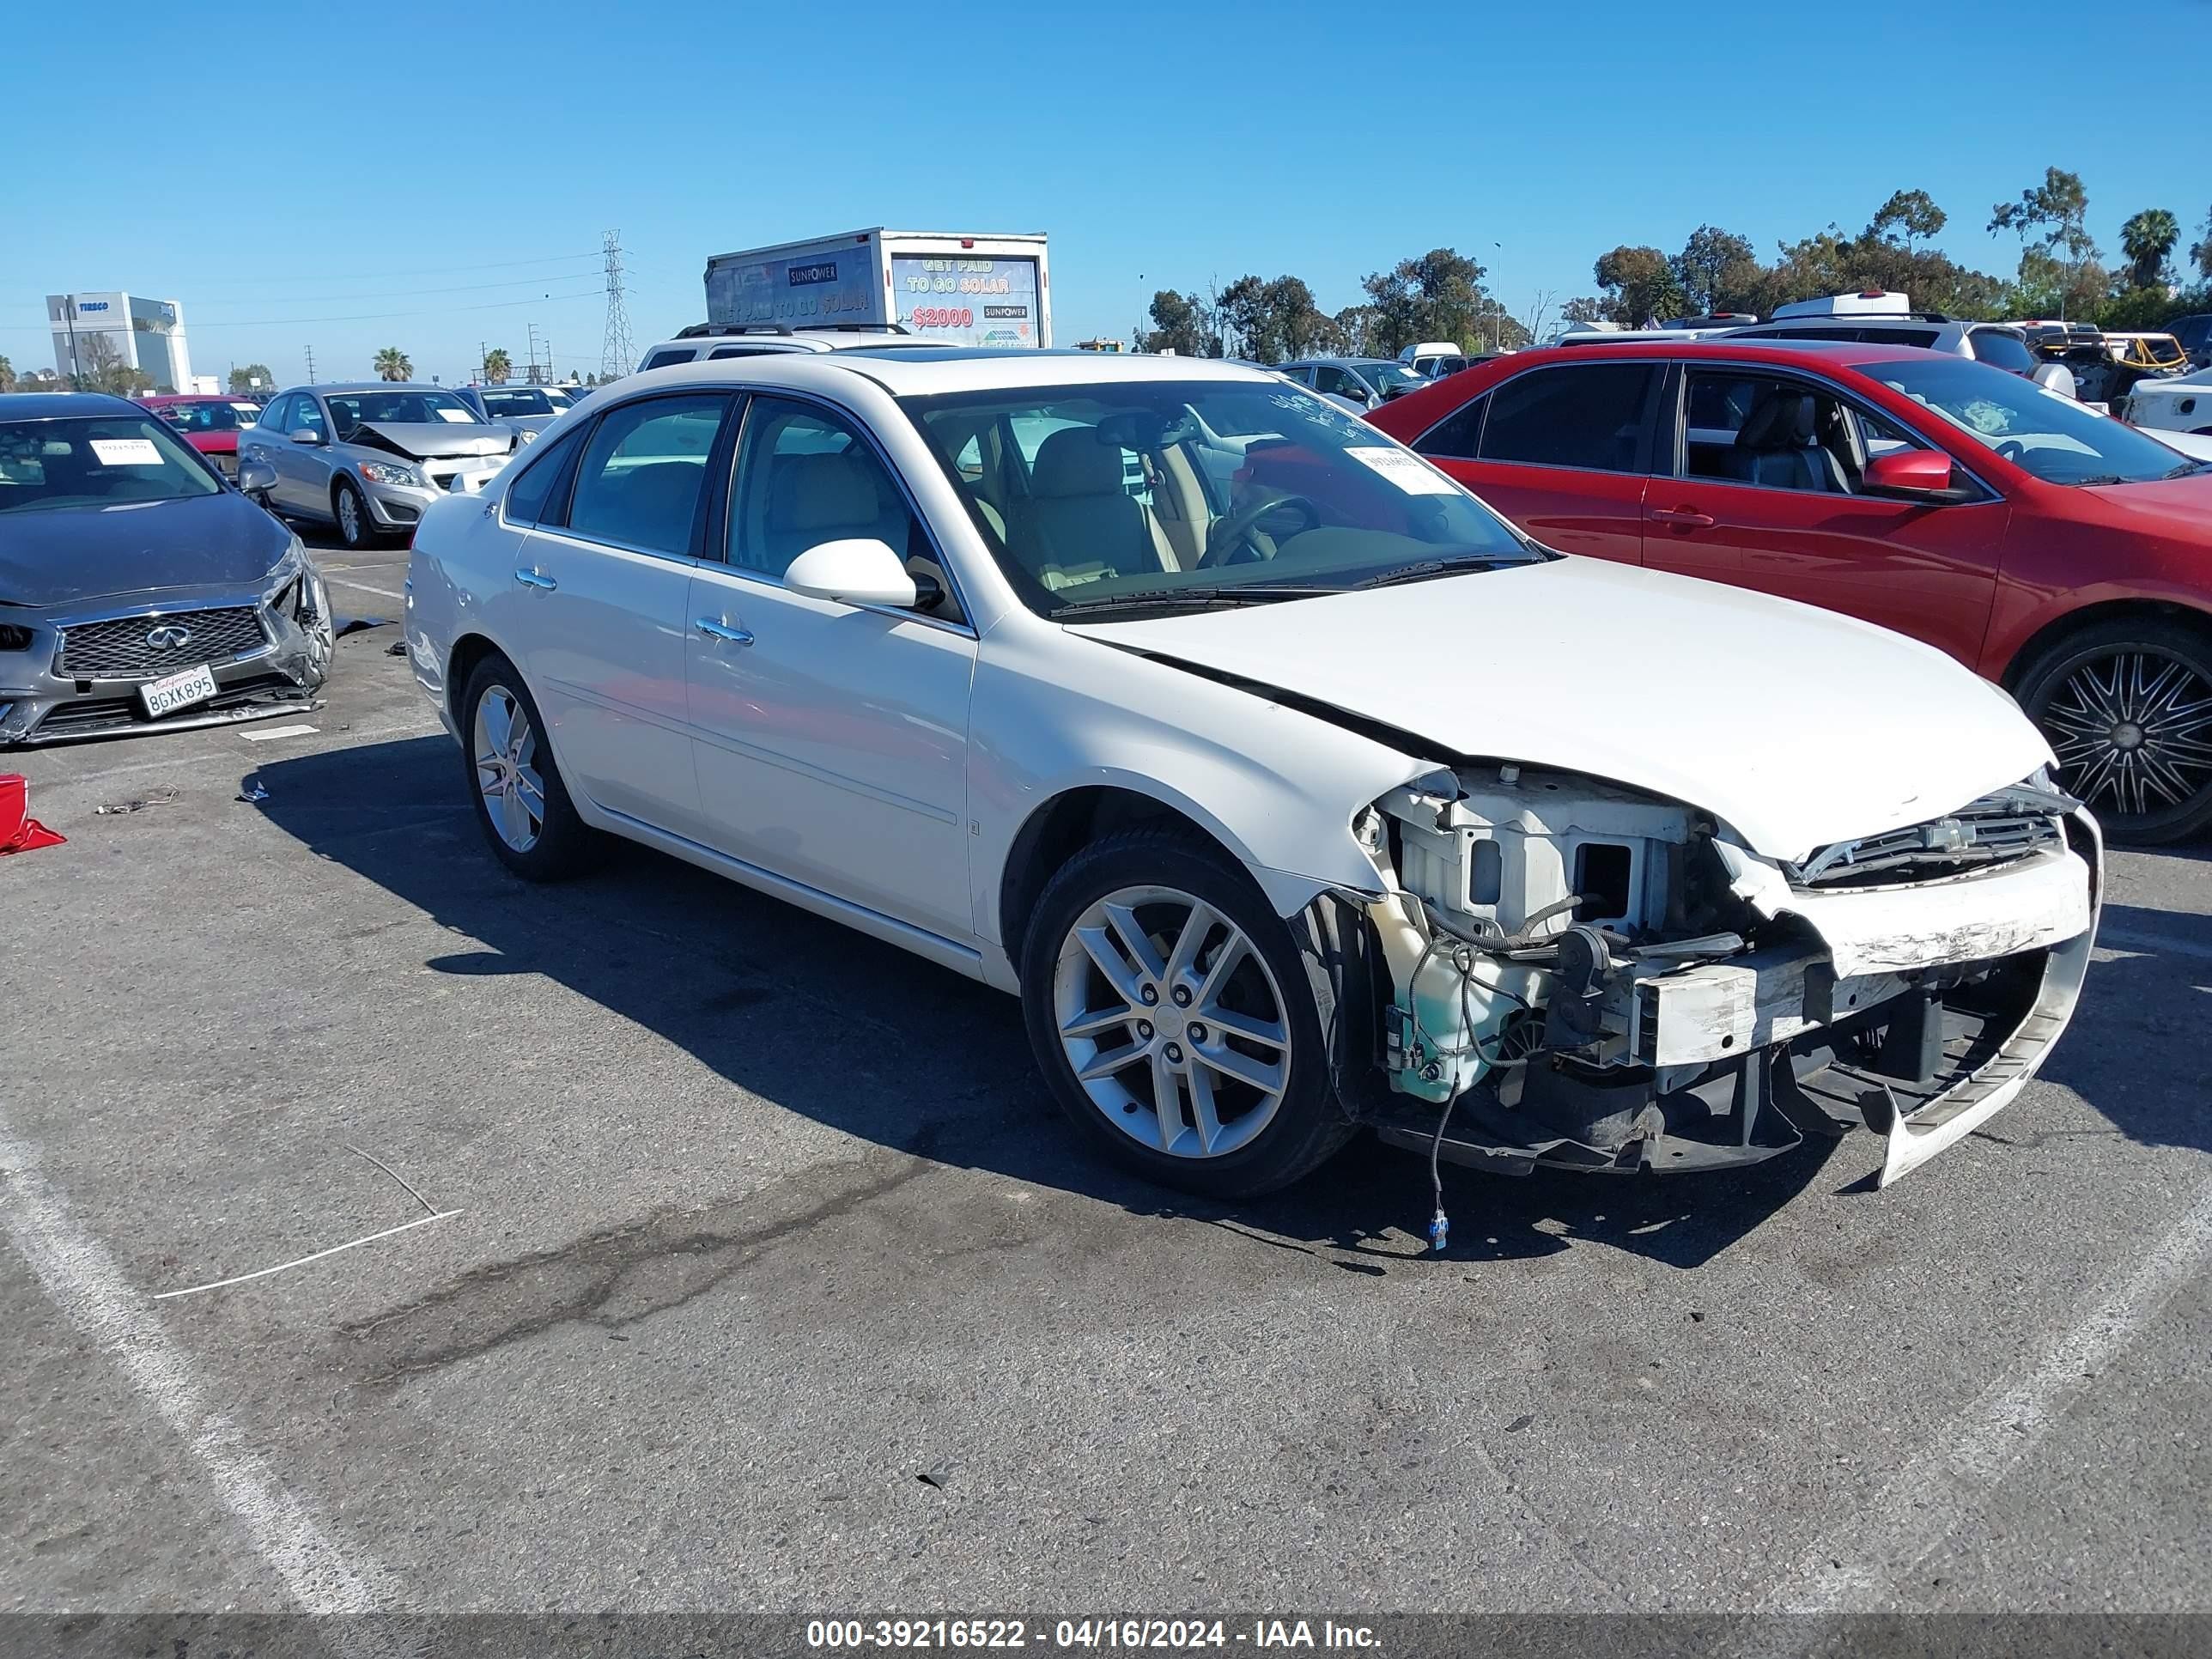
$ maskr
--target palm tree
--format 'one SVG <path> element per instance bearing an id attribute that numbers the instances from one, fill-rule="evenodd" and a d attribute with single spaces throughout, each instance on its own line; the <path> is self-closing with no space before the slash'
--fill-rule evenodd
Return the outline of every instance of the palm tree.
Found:
<path id="1" fill-rule="evenodd" d="M 509 354 L 505 348 L 494 348 L 485 355 L 483 368 L 484 379 L 493 384 L 503 384 L 509 379 L 512 370 L 512 364 Z"/>
<path id="2" fill-rule="evenodd" d="M 406 355 L 398 348 L 385 348 L 377 353 L 374 361 L 374 368 L 380 378 L 387 381 L 404 381 L 411 379 L 414 372 L 411 362 Z"/>
<path id="3" fill-rule="evenodd" d="M 2166 262 L 2179 240 L 2181 230 L 2176 216 L 2164 208 L 2140 210 L 2124 222 L 2119 237 L 2124 252 L 2130 263 L 2130 286 L 2139 289 L 2160 286 Z"/>
<path id="4" fill-rule="evenodd" d="M 18 378 L 9 359 L 3 355 L 0 355 L 0 392 L 13 392 L 15 388 Z"/>

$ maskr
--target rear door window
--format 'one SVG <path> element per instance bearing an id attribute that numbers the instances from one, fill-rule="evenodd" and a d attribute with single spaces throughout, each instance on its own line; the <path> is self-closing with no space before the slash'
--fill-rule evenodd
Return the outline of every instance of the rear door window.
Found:
<path id="1" fill-rule="evenodd" d="M 580 465 L 568 521 L 574 533 L 646 551 L 684 556 L 693 549 L 693 526 L 712 450 L 728 404 L 726 395 L 716 393 L 644 399 L 609 411 L 593 430 Z"/>
<path id="2" fill-rule="evenodd" d="M 1492 389 L 1480 435 L 1480 460 L 1620 472 L 1642 471 L 1649 396 L 1659 372 L 1656 365 L 1639 363 L 1562 364 L 1520 374 Z"/>
<path id="3" fill-rule="evenodd" d="M 566 492 L 556 489 L 583 438 L 581 431 L 573 432 L 533 454 L 528 465 L 507 491 L 503 507 L 509 520 L 522 523 L 559 522 L 558 505 Z"/>
<path id="4" fill-rule="evenodd" d="M 1474 459 L 1488 399 L 1486 394 L 1475 398 L 1419 438 L 1413 446 L 1417 453 L 1438 459 Z"/>

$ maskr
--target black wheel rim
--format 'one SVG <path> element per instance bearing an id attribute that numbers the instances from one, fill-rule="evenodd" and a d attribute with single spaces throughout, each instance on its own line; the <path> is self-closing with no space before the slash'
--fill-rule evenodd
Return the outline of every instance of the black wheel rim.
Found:
<path id="1" fill-rule="evenodd" d="M 2105 653 L 2076 665 L 2051 692 L 2041 719 L 2068 787 L 2093 808 L 2129 817 L 2145 817 L 2186 808 L 2212 788 L 2212 683 L 2190 661 L 2154 647 L 2141 647 Z"/>

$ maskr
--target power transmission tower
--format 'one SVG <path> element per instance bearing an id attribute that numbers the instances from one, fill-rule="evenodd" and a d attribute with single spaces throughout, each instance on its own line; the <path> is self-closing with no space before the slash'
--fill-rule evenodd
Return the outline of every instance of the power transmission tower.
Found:
<path id="1" fill-rule="evenodd" d="M 313 350 L 312 344 L 305 347 L 305 352 L 308 382 L 312 385 L 316 382 Z"/>
<path id="2" fill-rule="evenodd" d="M 609 230 L 602 236 L 605 272 L 606 311 L 601 372 L 603 379 L 611 380 L 628 374 L 633 367 L 634 350 L 624 301 L 622 255 L 617 230 Z"/>

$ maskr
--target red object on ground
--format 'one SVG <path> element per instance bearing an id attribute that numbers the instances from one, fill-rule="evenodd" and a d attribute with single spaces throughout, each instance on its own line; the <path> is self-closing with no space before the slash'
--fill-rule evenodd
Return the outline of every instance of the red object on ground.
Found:
<path id="1" fill-rule="evenodd" d="M 64 843 L 66 838 L 27 817 L 27 784 L 21 775 L 0 775 L 0 855 Z"/>

